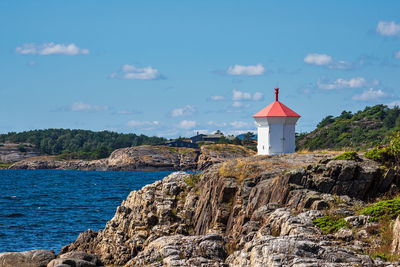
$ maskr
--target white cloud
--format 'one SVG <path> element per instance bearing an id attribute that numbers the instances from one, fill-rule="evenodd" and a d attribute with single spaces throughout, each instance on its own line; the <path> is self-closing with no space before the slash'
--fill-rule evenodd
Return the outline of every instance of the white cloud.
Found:
<path id="1" fill-rule="evenodd" d="M 328 83 L 323 83 L 320 78 L 317 82 L 317 84 L 318 88 L 326 90 L 330 90 L 348 88 L 361 88 L 366 86 L 367 85 L 367 81 L 362 77 L 354 77 L 356 78 L 351 78 L 347 80 L 342 78 L 337 78 L 334 82 Z M 379 81 L 375 80 L 374 80 L 373 84 L 375 84 Z"/>
<path id="2" fill-rule="evenodd" d="M 211 96 L 211 99 L 215 101 L 218 101 L 223 100 L 226 98 L 224 96 L 220 95 L 214 95 L 216 96 Z"/>
<path id="3" fill-rule="evenodd" d="M 257 92 L 253 94 L 253 99 L 254 101 L 258 101 L 262 99 L 263 95 L 262 93 L 258 92 Z"/>
<path id="4" fill-rule="evenodd" d="M 246 128 L 250 125 L 246 122 L 240 121 L 235 121 L 228 124 L 232 125 L 231 126 L 237 129 L 241 129 Z"/>
<path id="5" fill-rule="evenodd" d="M 172 117 L 187 116 L 193 115 L 195 112 L 196 111 L 194 107 L 190 105 L 186 105 L 185 107 L 181 108 L 179 108 L 172 110 L 171 115 Z"/>
<path id="6" fill-rule="evenodd" d="M 236 101 L 245 100 L 250 100 L 252 98 L 250 93 L 244 92 L 234 89 L 233 92 L 233 94 L 232 99 Z"/>
<path id="7" fill-rule="evenodd" d="M 34 44 L 24 44 L 20 46 L 15 49 L 17 53 L 27 55 L 27 54 L 34 55 L 68 55 L 89 54 L 89 50 L 77 47 L 74 43 L 68 44 L 56 44 L 52 42 L 48 43 L 45 43 L 40 45 Z"/>
<path id="8" fill-rule="evenodd" d="M 238 108 L 238 107 L 242 107 L 243 105 L 244 104 L 238 101 L 234 101 L 232 104 L 232 106 Z"/>
<path id="9" fill-rule="evenodd" d="M 118 110 L 113 113 L 115 115 L 126 115 L 139 114 L 142 112 L 132 109 L 121 109 L 123 110 Z"/>
<path id="10" fill-rule="evenodd" d="M 332 69 L 348 69 L 352 67 L 354 65 L 350 62 L 349 62 L 341 60 L 333 60 L 332 57 L 326 54 L 308 53 L 304 59 L 304 62 L 308 64 L 319 66 L 323 66 Z"/>
<path id="11" fill-rule="evenodd" d="M 372 88 L 368 89 L 370 90 L 366 90 L 361 94 L 353 96 L 353 100 L 356 100 L 367 101 L 380 99 L 388 95 L 381 90 L 375 90 Z"/>
<path id="12" fill-rule="evenodd" d="M 236 65 L 230 66 L 228 67 L 227 74 L 232 75 L 238 75 L 249 76 L 262 75 L 266 71 L 263 65 L 261 64 L 253 65 L 249 65 L 247 66 L 235 64 Z"/>
<path id="13" fill-rule="evenodd" d="M 81 102 L 76 102 L 71 105 L 71 111 L 77 112 L 84 111 L 103 111 L 108 110 L 108 107 L 106 106 L 93 105 Z"/>
<path id="14" fill-rule="evenodd" d="M 149 66 L 148 66 L 141 68 L 128 64 L 123 64 L 120 72 L 115 72 L 110 75 L 111 78 L 131 79 L 144 80 L 152 80 L 160 78 L 161 76 L 158 70 Z"/>
<path id="15" fill-rule="evenodd" d="M 208 121 L 208 122 L 207 124 L 211 126 L 220 127 L 224 127 L 228 124 L 224 122 L 220 123 L 213 121 Z"/>
<path id="16" fill-rule="evenodd" d="M 393 21 L 389 22 L 385 21 L 379 21 L 376 30 L 380 35 L 387 36 L 396 36 L 396 35 L 400 36 L 400 23 L 398 24 L 397 24 Z"/>
<path id="17" fill-rule="evenodd" d="M 309 64 L 321 66 L 330 64 L 332 61 L 332 57 L 325 54 L 322 54 L 310 53 L 304 58 L 304 62 Z"/>
<path id="18" fill-rule="evenodd" d="M 160 124 L 160 122 L 158 121 L 143 121 L 131 120 L 126 123 L 127 126 L 134 127 L 140 127 L 147 126 L 145 127 L 152 126 L 159 126 Z"/>
<path id="19" fill-rule="evenodd" d="M 397 51 L 394 56 L 396 59 L 400 59 L 400 51 Z"/>
<path id="20" fill-rule="evenodd" d="M 195 128 L 197 124 L 195 121 L 185 120 L 184 120 L 180 122 L 179 127 L 179 128 L 188 130 L 191 129 Z"/>
<path id="21" fill-rule="evenodd" d="M 263 95 L 261 92 L 255 92 L 252 96 L 250 93 L 241 91 L 234 89 L 233 90 L 232 100 L 237 101 L 244 101 L 251 100 L 258 101 L 262 99 Z"/>
<path id="22" fill-rule="evenodd" d="M 400 107 L 400 100 L 396 100 L 398 101 L 393 101 L 387 104 L 388 107 L 393 108 L 395 106 L 396 106 Z"/>

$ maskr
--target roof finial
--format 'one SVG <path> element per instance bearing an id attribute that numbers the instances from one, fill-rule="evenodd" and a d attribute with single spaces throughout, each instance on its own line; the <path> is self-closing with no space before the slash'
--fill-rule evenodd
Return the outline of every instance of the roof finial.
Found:
<path id="1" fill-rule="evenodd" d="M 275 101 L 278 101 L 279 88 L 277 88 L 279 87 L 275 88 Z"/>

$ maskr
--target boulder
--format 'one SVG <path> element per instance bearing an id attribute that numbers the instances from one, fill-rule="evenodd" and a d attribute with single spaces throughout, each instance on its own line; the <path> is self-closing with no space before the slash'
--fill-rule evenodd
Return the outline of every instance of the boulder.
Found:
<path id="1" fill-rule="evenodd" d="M 354 239 L 354 235 L 351 229 L 344 228 L 340 228 L 335 234 L 335 237 L 342 240 L 347 241 L 352 241 L 350 240 Z"/>
<path id="2" fill-rule="evenodd" d="M 62 266 L 75 267 L 96 267 L 96 265 L 90 262 L 83 260 L 71 258 L 56 258 L 58 259 L 54 259 L 46 266 L 49 267 L 58 267 Z"/>
<path id="3" fill-rule="evenodd" d="M 160 237 L 147 245 L 144 250 L 140 252 L 137 256 L 130 260 L 125 266 L 223 266 L 227 253 L 224 246 L 224 240 L 221 235 L 213 234 L 209 234 L 204 236 L 184 236 L 180 235 Z"/>
<path id="4" fill-rule="evenodd" d="M 56 257 L 54 251 L 38 250 L 31 250 L 33 251 L 15 252 L 10 252 L 0 253 L 0 266 L 3 267 L 46 267 L 48 263 Z"/>
<path id="5" fill-rule="evenodd" d="M 89 254 L 82 251 L 71 251 L 60 255 L 59 258 L 64 259 L 72 259 L 83 260 L 95 265 L 96 266 L 103 266 L 103 264 L 97 255 Z"/>

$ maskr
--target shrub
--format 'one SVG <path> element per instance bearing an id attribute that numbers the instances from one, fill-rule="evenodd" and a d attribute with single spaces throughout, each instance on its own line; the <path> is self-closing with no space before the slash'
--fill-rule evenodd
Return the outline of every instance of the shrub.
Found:
<path id="1" fill-rule="evenodd" d="M 200 177 L 200 174 L 198 173 L 194 174 L 190 174 L 187 178 L 184 178 L 184 181 L 188 186 L 193 187 L 196 185 Z"/>
<path id="2" fill-rule="evenodd" d="M 27 151 L 24 145 L 23 144 L 19 144 L 18 146 L 18 150 L 21 152 L 27 152 Z"/>
<path id="3" fill-rule="evenodd" d="M 338 155 L 333 158 L 333 160 L 352 160 L 359 161 L 361 160 L 358 155 L 355 151 L 350 151 L 352 152 L 346 152 Z"/>
<path id="4" fill-rule="evenodd" d="M 371 149 L 366 152 L 365 153 L 364 155 L 365 157 L 375 161 L 379 162 L 383 164 L 389 162 L 391 157 L 390 154 L 390 149 L 386 147 L 380 148 L 381 147 L 378 147 Z"/>
<path id="5" fill-rule="evenodd" d="M 383 253 L 377 253 L 373 254 L 371 258 L 375 259 L 379 258 L 383 261 L 385 261 L 385 262 L 389 260 L 389 256 L 388 256 Z"/>
<path id="6" fill-rule="evenodd" d="M 359 214 L 371 216 L 370 217 L 369 221 L 373 222 L 377 222 L 385 218 L 391 219 L 395 219 L 398 215 L 400 212 L 400 197 L 399 197 L 389 200 L 380 201 L 364 209 Z"/>
<path id="7" fill-rule="evenodd" d="M 335 218 L 331 216 L 323 216 L 313 220 L 314 225 L 315 225 L 321 229 L 325 234 L 337 232 L 339 229 L 347 227 L 348 225 L 344 218 Z"/>

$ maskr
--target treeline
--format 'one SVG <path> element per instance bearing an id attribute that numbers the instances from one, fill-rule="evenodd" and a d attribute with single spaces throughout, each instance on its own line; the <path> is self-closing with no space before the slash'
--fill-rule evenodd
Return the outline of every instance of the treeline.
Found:
<path id="1" fill-rule="evenodd" d="M 351 111 L 344 111 L 337 117 L 331 116 L 327 116 L 318 124 L 316 129 L 312 132 L 299 134 L 296 139 L 298 149 L 316 150 L 321 149 L 335 149 L 352 148 L 356 150 L 364 149 L 376 146 L 387 142 L 394 131 L 400 130 L 400 111 L 399 107 L 390 108 L 385 105 L 377 105 L 372 107 L 368 107 L 353 114 Z"/>
<path id="2" fill-rule="evenodd" d="M 108 157 L 113 150 L 126 147 L 144 145 L 154 145 L 162 143 L 167 140 L 159 137 L 150 137 L 143 135 L 129 134 L 125 134 L 107 131 L 96 132 L 87 130 L 53 129 L 47 129 L 43 130 L 36 130 L 20 132 L 21 133 L 12 132 L 5 134 L 0 134 L 0 142 L 25 143 L 31 143 L 37 151 L 43 154 L 56 155 L 60 155 L 65 158 L 95 159 Z"/>

